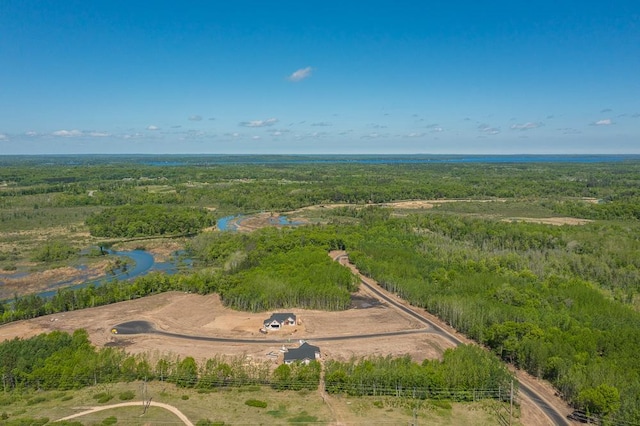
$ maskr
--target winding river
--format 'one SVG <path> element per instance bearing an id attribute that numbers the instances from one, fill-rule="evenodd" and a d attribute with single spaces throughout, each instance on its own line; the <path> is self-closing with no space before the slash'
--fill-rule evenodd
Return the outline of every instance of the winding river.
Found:
<path id="1" fill-rule="evenodd" d="M 84 277 L 81 275 L 65 280 L 49 283 L 44 291 L 36 293 L 39 297 L 49 298 L 55 295 L 60 288 L 71 289 L 77 289 L 86 287 L 91 285 L 98 286 L 114 280 L 128 280 L 145 275 L 151 272 L 161 271 L 167 274 L 174 274 L 182 267 L 189 267 L 193 264 L 191 259 L 181 257 L 181 253 L 175 253 L 171 260 L 167 262 L 156 262 L 152 254 L 144 250 L 134 250 L 130 251 L 109 251 L 108 256 L 113 257 L 126 258 L 125 266 L 115 270 L 113 273 L 109 273 L 97 278 L 87 279 L 88 274 L 84 276 L 85 280 L 78 284 L 73 284 Z M 82 265 L 77 267 L 78 271 L 87 271 L 87 265 Z M 29 276 L 28 273 L 18 275 L 21 279 Z M 2 282 L 1 278 L 11 276 L 9 275 L 0 275 L 0 285 Z"/>

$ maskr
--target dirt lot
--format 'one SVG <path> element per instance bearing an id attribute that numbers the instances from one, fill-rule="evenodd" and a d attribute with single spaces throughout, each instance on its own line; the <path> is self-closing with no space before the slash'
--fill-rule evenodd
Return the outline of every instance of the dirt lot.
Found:
<path id="1" fill-rule="evenodd" d="M 588 219 L 584 219 L 568 217 L 560 217 L 538 218 L 516 217 L 503 219 L 502 221 L 507 222 L 521 222 L 536 223 L 552 225 L 558 226 L 563 225 L 584 225 L 593 221 Z"/>
<path id="2" fill-rule="evenodd" d="M 98 346 L 113 345 L 124 347 L 130 353 L 154 352 L 196 357 L 202 359 L 218 354 L 251 356 L 254 360 L 270 360 L 267 354 L 272 353 L 279 355 L 273 362 L 281 362 L 281 345 L 272 344 L 222 343 L 197 341 L 156 335 L 113 335 L 110 330 L 119 323 L 136 320 L 145 320 L 154 323 L 157 329 L 173 333 L 217 337 L 263 339 L 285 339 L 290 342 L 286 346 L 297 347 L 299 338 L 313 342 L 314 337 L 365 334 L 421 328 L 418 323 L 393 309 L 382 305 L 356 308 L 341 312 L 330 312 L 307 310 L 292 310 L 302 322 L 297 326 L 263 335 L 258 330 L 271 313 L 250 313 L 234 311 L 223 306 L 217 294 L 204 296 L 172 292 L 85 310 L 52 315 L 0 326 L 0 339 L 9 339 L 15 337 L 28 337 L 53 330 L 72 331 L 79 328 L 87 329 L 92 343 Z M 450 343 L 439 336 L 423 333 L 403 336 L 364 339 L 315 343 L 320 347 L 323 358 L 347 359 L 352 356 L 409 354 L 416 360 L 439 357 L 445 348 L 451 347 Z M 359 301 L 368 300 L 369 296 L 362 293 Z"/>

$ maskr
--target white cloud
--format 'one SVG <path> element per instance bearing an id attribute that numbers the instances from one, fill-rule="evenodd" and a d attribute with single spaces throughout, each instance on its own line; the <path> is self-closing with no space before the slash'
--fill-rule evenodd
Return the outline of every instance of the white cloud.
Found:
<path id="1" fill-rule="evenodd" d="M 247 127 L 255 128 L 272 126 L 273 125 L 278 122 L 278 119 L 274 118 L 269 118 L 271 119 L 261 120 L 256 120 L 245 122 L 243 122 L 239 123 L 240 126 Z"/>
<path id="2" fill-rule="evenodd" d="M 110 136 L 110 133 L 105 132 L 101 132 L 93 131 L 94 132 L 90 132 L 88 135 L 92 137 L 106 137 Z"/>
<path id="3" fill-rule="evenodd" d="M 8 136 L 5 134 L 0 133 L 0 140 L 8 140 Z"/>
<path id="4" fill-rule="evenodd" d="M 524 131 L 537 128 L 543 126 L 544 124 L 540 122 L 525 122 L 527 123 L 517 124 L 513 124 L 510 128 L 513 130 L 517 130 Z"/>
<path id="5" fill-rule="evenodd" d="M 422 137 L 426 134 L 425 133 L 417 132 L 412 132 L 407 134 L 406 133 L 405 137 L 410 138 L 417 138 Z"/>
<path id="6" fill-rule="evenodd" d="M 34 131 L 29 131 L 25 132 L 25 135 L 31 137 L 39 136 L 38 135 L 38 133 Z"/>
<path id="7" fill-rule="evenodd" d="M 484 123 L 477 126 L 478 130 L 486 134 L 493 135 L 501 133 L 499 128 L 492 127 L 487 124 L 484 124 Z"/>
<path id="8" fill-rule="evenodd" d="M 591 125 L 598 126 L 605 126 L 614 124 L 611 119 L 603 119 L 595 122 L 591 123 Z"/>
<path id="9" fill-rule="evenodd" d="M 295 82 L 297 82 L 307 78 L 311 76 L 312 74 L 313 68 L 311 67 L 307 67 L 305 68 L 299 69 L 292 73 L 288 78 L 288 80 Z"/>
<path id="10" fill-rule="evenodd" d="M 252 140 L 260 140 L 261 138 L 262 137 L 255 135 L 257 136 L 252 136 Z"/>
<path id="11" fill-rule="evenodd" d="M 116 136 L 123 139 L 135 139 L 142 138 L 143 136 L 143 134 L 138 132 L 130 134 L 123 134 Z"/>
<path id="12" fill-rule="evenodd" d="M 157 126 L 153 125 L 149 125 L 146 129 L 150 131 L 155 131 L 161 129 Z"/>
<path id="13" fill-rule="evenodd" d="M 52 132 L 52 135 L 60 137 L 75 137 L 82 136 L 83 134 L 84 133 L 79 130 L 73 129 L 75 130 L 60 130 Z"/>
<path id="14" fill-rule="evenodd" d="M 198 115 L 192 115 L 188 117 L 189 122 L 190 121 L 202 121 L 202 116 Z"/>
<path id="15" fill-rule="evenodd" d="M 318 127 L 325 127 L 332 126 L 332 124 L 328 122 L 314 122 L 316 123 L 312 123 L 311 126 Z"/>

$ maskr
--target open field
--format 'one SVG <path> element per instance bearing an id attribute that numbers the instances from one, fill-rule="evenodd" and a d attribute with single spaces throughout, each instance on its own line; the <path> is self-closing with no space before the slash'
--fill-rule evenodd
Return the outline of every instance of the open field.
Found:
<path id="1" fill-rule="evenodd" d="M 16 395 L 10 400 L 0 398 L 0 411 L 7 414 L 9 421 L 24 418 L 47 418 L 52 421 L 85 411 L 90 407 L 107 406 L 124 402 L 118 397 L 126 391 L 134 394 L 134 406 L 108 409 L 73 418 L 83 424 L 99 424 L 109 418 L 115 418 L 119 424 L 143 425 L 164 424 L 183 424 L 176 415 L 165 409 L 151 406 L 144 413 L 142 402 L 144 394 L 153 401 L 175 407 L 194 424 L 203 419 L 230 425 L 280 425 L 293 424 L 357 425 L 370 424 L 375 417 L 375 424 L 394 425 L 406 424 L 415 418 L 422 424 L 445 425 L 473 424 L 478 425 L 493 425 L 497 423 L 495 404 L 489 401 L 472 403 L 433 403 L 426 401 L 419 402 L 414 410 L 410 402 L 391 398 L 356 398 L 336 396 L 323 399 L 318 392 L 298 391 L 279 392 L 266 387 L 224 388 L 214 392 L 202 393 L 196 390 L 178 388 L 172 384 L 160 382 L 134 382 L 101 385 L 76 391 L 51 391 L 33 392 Z M 253 407 L 245 404 L 250 398 L 266 402 L 266 408 Z M 103 403 L 98 403 L 94 396 L 99 394 L 108 394 L 112 398 Z M 506 412 L 506 406 L 501 406 L 502 413 Z M 516 417 L 514 424 L 521 424 Z"/>

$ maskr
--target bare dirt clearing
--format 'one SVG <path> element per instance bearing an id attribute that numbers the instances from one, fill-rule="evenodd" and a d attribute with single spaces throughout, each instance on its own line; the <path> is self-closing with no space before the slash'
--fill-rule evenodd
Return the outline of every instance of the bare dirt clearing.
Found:
<path id="1" fill-rule="evenodd" d="M 501 220 L 507 222 L 521 222 L 536 223 L 552 225 L 558 226 L 565 225 L 574 225 L 572 226 L 583 225 L 593 222 L 593 220 L 568 217 L 557 217 L 539 218 L 517 217 L 507 218 Z"/>
<path id="2" fill-rule="evenodd" d="M 379 333 L 422 328 L 420 324 L 383 304 L 366 308 L 356 308 L 340 312 L 331 312 L 308 310 L 292 310 L 302 322 L 298 325 L 264 335 L 258 330 L 271 313 L 251 313 L 235 311 L 223 306 L 217 294 L 204 296 L 174 292 L 170 292 L 131 301 L 100 307 L 54 315 L 8 324 L 0 327 L 0 339 L 23 338 L 55 330 L 71 332 L 79 328 L 86 328 L 93 344 L 99 346 L 110 345 L 126 347 L 129 353 L 158 352 L 205 359 L 220 354 L 235 356 L 246 355 L 257 361 L 272 360 L 266 355 L 272 353 L 280 355 L 281 345 L 270 343 L 260 344 L 205 342 L 151 334 L 119 336 L 111 333 L 112 327 L 124 321 L 145 320 L 153 323 L 157 329 L 179 334 L 230 338 L 279 339 L 292 342 L 286 346 L 296 347 L 300 338 L 313 342 L 314 337 L 340 336 Z M 323 358 L 340 359 L 372 355 L 398 355 L 409 354 L 418 361 L 428 358 L 438 358 L 451 344 L 442 337 L 426 333 L 401 336 L 319 343 Z M 359 298 L 369 299 L 368 295 L 360 293 Z"/>

